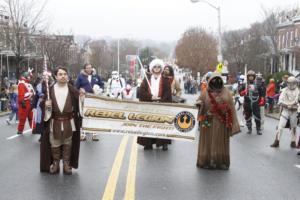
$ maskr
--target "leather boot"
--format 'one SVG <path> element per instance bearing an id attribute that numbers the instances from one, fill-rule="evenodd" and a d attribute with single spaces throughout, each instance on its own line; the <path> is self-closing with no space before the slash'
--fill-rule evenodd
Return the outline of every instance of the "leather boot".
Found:
<path id="1" fill-rule="evenodd" d="M 168 149 L 168 148 L 167 144 L 163 144 L 162 150 L 165 151 L 169 150 Z"/>
<path id="2" fill-rule="evenodd" d="M 50 174 L 55 174 L 59 173 L 60 169 L 59 163 L 60 163 L 61 152 L 61 148 L 59 147 L 52 147 L 51 150 L 52 152 L 53 162 L 50 167 Z"/>
<path id="3" fill-rule="evenodd" d="M 262 133 L 261 129 L 257 129 L 257 135 L 262 135 Z"/>
<path id="4" fill-rule="evenodd" d="M 292 141 L 290 145 L 291 148 L 296 148 L 296 142 L 294 141 Z"/>
<path id="5" fill-rule="evenodd" d="M 63 170 L 64 174 L 69 175 L 73 174 L 72 173 L 72 167 L 70 165 L 71 149 L 71 145 L 63 145 Z"/>
<path id="6" fill-rule="evenodd" d="M 270 147 L 277 148 L 279 147 L 279 140 L 275 139 L 274 143 L 271 145 L 270 146 Z"/>

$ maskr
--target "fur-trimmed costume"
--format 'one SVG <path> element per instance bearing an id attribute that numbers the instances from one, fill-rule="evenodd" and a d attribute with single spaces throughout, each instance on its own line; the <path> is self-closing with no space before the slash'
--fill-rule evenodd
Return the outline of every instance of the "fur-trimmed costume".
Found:
<path id="1" fill-rule="evenodd" d="M 19 80 L 18 85 L 18 114 L 19 118 L 18 133 L 21 134 L 22 134 L 25 125 L 26 119 L 28 119 L 30 128 L 32 128 L 32 116 L 33 118 L 32 107 L 31 102 L 34 95 L 34 90 L 32 86 L 29 82 L 29 80 L 23 77 Z"/>
<path id="2" fill-rule="evenodd" d="M 160 74 L 159 81 L 159 86 L 158 97 L 160 97 L 159 103 L 160 102 L 172 102 L 171 88 L 170 86 L 169 79 L 164 77 Z M 165 144 L 171 144 L 171 140 L 167 139 L 148 138 L 146 137 L 138 137 L 137 141 L 139 145 L 147 146 L 151 146 L 155 143 L 157 147 L 161 146 Z M 144 78 L 139 90 L 139 100 L 141 101 L 152 102 L 152 96 L 150 88 L 147 82 L 146 78 Z M 147 74 L 148 79 L 151 85 L 153 82 L 151 84 L 151 79 L 153 75 L 151 75 Z"/>

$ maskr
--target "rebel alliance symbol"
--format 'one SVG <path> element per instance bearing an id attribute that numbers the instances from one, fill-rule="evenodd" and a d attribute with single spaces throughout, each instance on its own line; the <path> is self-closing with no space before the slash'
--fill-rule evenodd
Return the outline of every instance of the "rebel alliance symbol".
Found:
<path id="1" fill-rule="evenodd" d="M 183 129 L 185 129 L 189 128 L 192 124 L 192 120 L 189 116 L 189 120 L 187 116 L 188 115 L 184 115 L 183 117 L 183 121 L 182 123 L 180 119 L 178 119 L 178 123 L 177 121 L 179 127 Z"/>

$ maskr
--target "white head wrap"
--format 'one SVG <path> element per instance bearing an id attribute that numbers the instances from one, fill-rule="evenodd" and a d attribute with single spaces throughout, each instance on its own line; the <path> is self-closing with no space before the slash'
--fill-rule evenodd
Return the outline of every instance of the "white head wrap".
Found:
<path id="1" fill-rule="evenodd" d="M 152 73 L 152 71 L 155 65 L 156 66 L 161 66 L 161 71 L 163 69 L 164 65 L 164 64 L 163 60 L 159 59 L 155 59 L 153 60 L 152 60 L 149 66 L 150 73 Z"/>

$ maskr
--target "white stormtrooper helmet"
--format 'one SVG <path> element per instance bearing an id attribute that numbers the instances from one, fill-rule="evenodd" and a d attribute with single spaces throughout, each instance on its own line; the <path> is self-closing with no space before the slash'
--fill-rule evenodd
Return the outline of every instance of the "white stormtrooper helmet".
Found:
<path id="1" fill-rule="evenodd" d="M 112 74 L 111 72 L 112 79 L 118 79 L 119 78 L 119 74 L 118 71 L 112 71 Z"/>
<path id="2" fill-rule="evenodd" d="M 297 85 L 297 81 L 295 77 L 294 76 L 290 76 L 287 80 L 287 87 L 291 90 L 292 90 L 296 89 Z"/>

